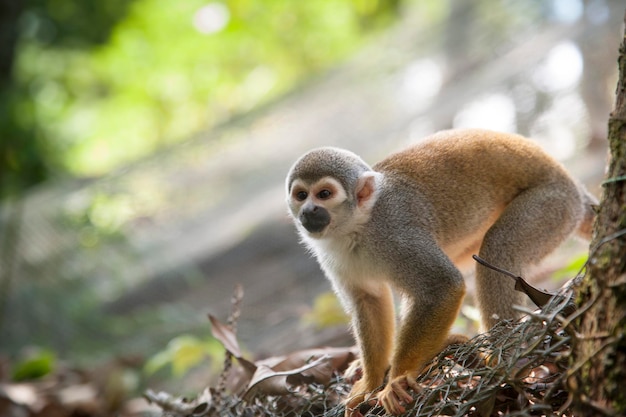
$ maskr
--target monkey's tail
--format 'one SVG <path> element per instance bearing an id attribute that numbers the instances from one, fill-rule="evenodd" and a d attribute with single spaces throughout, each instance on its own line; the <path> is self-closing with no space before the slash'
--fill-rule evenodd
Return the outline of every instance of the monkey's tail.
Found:
<path id="1" fill-rule="evenodd" d="M 597 213 L 598 203 L 597 199 L 590 193 L 585 189 L 581 186 L 581 195 L 583 202 L 584 211 L 583 216 L 578 226 L 576 233 L 578 236 L 586 240 L 591 240 L 593 225 Z"/>

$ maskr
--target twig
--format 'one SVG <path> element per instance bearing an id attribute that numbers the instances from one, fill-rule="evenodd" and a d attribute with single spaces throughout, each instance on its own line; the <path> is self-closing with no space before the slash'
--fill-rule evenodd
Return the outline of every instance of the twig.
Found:
<path id="1" fill-rule="evenodd" d="M 622 236 L 626 235 L 626 229 L 623 229 L 604 237 L 595 247 L 590 250 L 590 259 L 600 247 L 609 242 Z"/>
<path id="2" fill-rule="evenodd" d="M 163 411 L 172 411 L 184 415 L 190 415 L 197 405 L 192 403 L 183 403 L 180 398 L 176 397 L 164 392 L 155 393 L 155 392 L 149 389 L 144 393 L 144 397 L 149 402 L 158 405 Z"/>
<path id="3" fill-rule="evenodd" d="M 217 408 L 221 404 L 226 388 L 228 376 L 232 365 L 233 355 L 226 349 L 222 372 L 220 373 L 214 396 L 214 403 Z M 237 283 L 233 291 L 233 295 L 231 297 L 231 311 L 227 321 L 229 327 L 234 335 L 236 335 L 238 319 L 239 319 L 241 312 L 241 302 L 243 298 L 243 288 L 241 284 Z"/>
<path id="4" fill-rule="evenodd" d="M 626 175 L 621 175 L 623 176 L 612 177 L 614 178 L 609 178 L 603 181 L 601 184 L 603 186 L 608 184 L 617 182 L 624 181 L 626 180 Z"/>
<path id="5" fill-rule="evenodd" d="M 509 271 L 506 270 L 489 263 L 485 260 L 476 255 L 473 255 L 472 258 L 477 262 L 482 265 L 495 271 L 501 273 L 510 277 L 517 281 L 519 277 Z"/>

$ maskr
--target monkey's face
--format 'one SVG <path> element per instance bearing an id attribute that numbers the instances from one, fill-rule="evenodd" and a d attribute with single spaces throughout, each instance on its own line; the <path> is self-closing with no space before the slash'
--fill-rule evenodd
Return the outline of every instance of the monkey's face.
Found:
<path id="1" fill-rule="evenodd" d="M 323 237 L 336 228 L 348 204 L 348 196 L 342 185 L 336 179 L 325 177 L 313 182 L 306 182 L 299 179 L 294 180 L 291 185 L 288 203 L 291 213 L 299 229 L 306 231 L 309 236 L 317 238 Z"/>

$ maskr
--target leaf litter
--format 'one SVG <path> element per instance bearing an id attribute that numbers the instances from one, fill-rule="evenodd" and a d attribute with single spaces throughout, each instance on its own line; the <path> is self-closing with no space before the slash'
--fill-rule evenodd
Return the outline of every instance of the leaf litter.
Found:
<path id="1" fill-rule="evenodd" d="M 572 307 L 573 293 L 570 286 L 564 288 L 557 294 L 546 293 L 534 288 L 520 277 L 514 277 L 518 282 L 517 288 L 539 303 L 540 310 L 526 310 L 527 317 L 519 321 L 505 321 L 465 343 L 450 345 L 427 365 L 417 379 L 422 390 L 413 394 L 414 401 L 406 406 L 405 416 L 539 416 L 556 415 L 564 417 L 570 416 L 569 397 L 565 382 L 569 365 L 569 351 L 572 338 L 566 316 L 575 313 Z M 210 315 L 213 336 L 222 343 L 227 354 L 222 381 L 229 381 L 214 388 L 208 388 L 195 399 L 186 401 L 185 412 L 174 411 L 169 402 L 181 400 L 171 395 L 167 401 L 157 401 L 159 394 L 149 391 L 145 398 L 160 405 L 165 415 L 176 417 L 189 416 L 343 416 L 344 408 L 342 402 L 349 393 L 352 385 L 361 375 L 357 360 L 358 352 L 357 347 L 308 349 L 287 355 L 253 361 L 242 355 L 233 325 L 226 325 Z M 384 415 L 384 410 L 380 406 L 364 403 L 359 407 L 363 416 Z"/>
<path id="2" fill-rule="evenodd" d="M 354 347 L 305 349 L 286 355 L 252 361 L 242 353 L 236 334 L 236 327 L 243 291 L 238 286 L 233 297 L 231 314 L 226 324 L 209 315 L 213 337 L 223 345 L 226 354 L 222 373 L 216 386 L 205 388 L 193 398 L 148 390 L 141 399 L 125 400 L 120 377 L 124 369 L 141 367 L 139 358 L 121 358 L 89 373 L 60 365 L 53 373 L 39 380 L 10 383 L 0 372 L 0 417 L 11 416 L 39 417 L 50 416 L 68 417 L 73 416 L 97 417 L 112 415 L 123 417 L 148 416 L 251 416 L 343 416 L 344 408 L 342 402 L 349 393 L 352 385 L 362 374 L 357 362 L 358 350 Z M 464 343 L 449 346 L 425 367 L 418 378 L 421 390 L 413 394 L 414 401 L 406 406 L 406 416 L 571 416 L 569 396 L 566 387 L 573 331 L 570 324 L 577 313 L 572 307 L 573 293 L 571 284 L 554 295 L 533 289 L 520 277 L 514 277 L 517 283 L 516 287 L 540 301 L 540 310 L 528 311 L 526 319 L 513 322 L 504 322 Z M 360 408 L 363 416 L 384 415 L 384 410 L 376 405 L 364 403 Z"/>

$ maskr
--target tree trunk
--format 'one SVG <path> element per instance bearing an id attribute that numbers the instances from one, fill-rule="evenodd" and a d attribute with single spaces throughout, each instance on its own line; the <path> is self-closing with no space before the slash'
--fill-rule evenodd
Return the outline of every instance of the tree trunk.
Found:
<path id="1" fill-rule="evenodd" d="M 600 416 L 604 415 L 621 416 L 626 415 L 626 208 L 626 31 L 620 47 L 618 60 L 619 70 L 615 107 L 609 118 L 608 137 L 611 157 L 597 219 L 594 228 L 594 238 L 590 247 L 590 256 L 586 275 L 579 288 L 578 303 L 580 315 L 576 323 L 577 335 L 573 343 L 571 376 L 568 381 L 577 415 L 586 416 Z"/>

